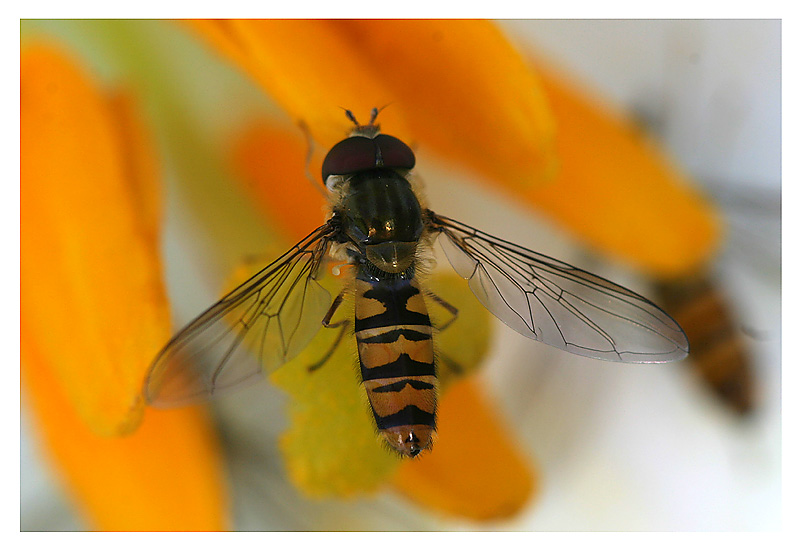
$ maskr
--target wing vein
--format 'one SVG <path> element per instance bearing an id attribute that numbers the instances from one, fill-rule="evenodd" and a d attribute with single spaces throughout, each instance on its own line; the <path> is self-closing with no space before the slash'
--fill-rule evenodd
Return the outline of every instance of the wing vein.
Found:
<path id="1" fill-rule="evenodd" d="M 148 372 L 143 392 L 147 401 L 161 407 L 188 403 L 237 385 L 263 371 L 271 370 L 290 360 L 305 347 L 321 326 L 321 321 L 331 302 L 330 294 L 317 280 L 322 273 L 320 268 L 326 256 L 329 243 L 338 228 L 330 221 L 316 229 L 278 258 L 245 281 L 192 321 L 172 338 L 156 357 Z"/>
<path id="2" fill-rule="evenodd" d="M 453 267 L 467 280 L 478 298 L 490 311 L 516 331 L 528 337 L 583 356 L 626 362 L 661 362 L 683 358 L 688 352 L 688 342 L 681 327 L 660 308 L 640 295 L 601 277 L 491 235 L 462 223 L 427 210 L 431 230 L 445 237 L 442 245 Z"/>

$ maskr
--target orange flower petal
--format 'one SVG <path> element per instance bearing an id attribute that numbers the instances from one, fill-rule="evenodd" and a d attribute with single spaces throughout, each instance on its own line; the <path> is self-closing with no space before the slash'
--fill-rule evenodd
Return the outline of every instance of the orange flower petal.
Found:
<path id="1" fill-rule="evenodd" d="M 425 147 L 512 187 L 532 184 L 551 176 L 554 165 L 553 121 L 537 78 L 492 22 L 471 20 L 343 20 L 197 21 L 191 23 L 200 34 L 245 69 L 294 118 L 306 121 L 317 139 L 329 148 L 352 127 L 337 107 L 350 108 L 364 123 L 370 109 L 391 104 L 378 119 L 388 132 L 412 143 L 420 141 Z"/>
<path id="2" fill-rule="evenodd" d="M 161 267 L 154 245 L 152 228 L 147 228 L 137 203 L 153 203 L 150 190 L 135 187 L 121 149 L 116 116 L 108 104 L 74 66 L 54 49 L 38 46 L 25 51 L 21 60 L 21 197 L 21 327 L 24 341 L 36 347 L 39 355 L 54 367 L 54 373 L 83 417 L 100 434 L 117 434 L 130 431 L 140 422 L 143 406 L 139 392 L 146 367 L 170 332 L 169 311 L 160 277 Z"/>
<path id="3" fill-rule="evenodd" d="M 490 409 L 475 378 L 467 378 L 456 383 L 443 395 L 438 413 L 438 437 L 432 451 L 413 460 L 407 460 L 402 463 L 394 479 L 394 487 L 412 500 L 448 514 L 479 520 L 499 519 L 512 516 L 528 503 L 536 488 L 537 480 L 529 465 L 530 459 L 521 455 L 520 451 L 502 427 L 501 422 Z"/>
<path id="4" fill-rule="evenodd" d="M 540 72 L 558 123 L 557 145 L 561 168 L 554 183 L 525 191 L 525 199 L 538 210 L 554 219 L 593 247 L 619 257 L 657 277 L 670 277 L 691 271 L 709 259 L 721 239 L 719 221 L 713 208 L 688 181 L 628 120 L 592 99 L 580 89 L 540 63 Z"/>
<path id="5" fill-rule="evenodd" d="M 316 20 L 197 20 L 188 23 L 204 38 L 235 62 L 260 84 L 294 119 L 306 121 L 315 138 L 329 147 L 345 136 L 352 127 L 340 107 L 351 109 L 358 116 L 367 117 L 371 108 L 382 106 L 394 98 L 360 57 L 358 45 L 353 43 L 330 21 Z M 399 110 L 389 109 L 381 118 L 389 127 L 403 135 L 409 135 Z"/>
<path id="6" fill-rule="evenodd" d="M 34 418 L 37 432 L 55 469 L 64 476 L 68 490 L 78 504 L 78 508 L 92 529 L 107 531 L 170 531 L 221 530 L 226 528 L 226 498 L 218 447 L 207 413 L 199 406 L 161 412 L 148 407 L 141 426 L 134 434 L 124 437 L 101 437 L 94 434 L 77 414 L 69 397 L 55 381 L 53 371 L 47 360 L 23 340 L 22 349 L 22 382 L 27 404 Z"/>
<path id="7" fill-rule="evenodd" d="M 144 411 L 140 391 L 145 371 L 156 351 L 170 335 L 169 312 L 161 278 L 158 245 L 160 202 L 156 163 L 144 131 L 134 115 L 131 101 L 122 95 L 108 102 L 81 71 L 54 46 L 37 45 L 24 49 L 21 58 L 21 376 L 34 421 L 52 458 L 95 528 L 110 530 L 219 529 L 224 526 L 224 495 L 217 449 L 205 414 L 198 408 L 169 412 Z M 137 432 L 126 438 L 101 438 L 133 431 L 143 417 L 148 418 Z"/>
<path id="8" fill-rule="evenodd" d="M 482 20 L 342 20 L 334 23 L 343 35 L 356 44 L 357 51 L 394 95 L 392 99 L 404 110 L 414 139 L 433 151 L 514 189 L 530 186 L 552 176 L 554 165 L 553 149 L 554 121 L 538 78 L 493 22 Z"/>

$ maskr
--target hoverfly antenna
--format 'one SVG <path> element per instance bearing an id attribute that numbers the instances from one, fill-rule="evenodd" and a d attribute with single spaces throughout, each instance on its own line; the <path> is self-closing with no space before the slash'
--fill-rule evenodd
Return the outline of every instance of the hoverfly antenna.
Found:
<path id="1" fill-rule="evenodd" d="M 380 111 L 381 110 L 375 107 L 374 107 L 371 111 L 371 116 L 369 121 L 369 125 L 373 125 L 373 124 L 377 117 Z"/>
<path id="2" fill-rule="evenodd" d="M 388 104 L 380 108 L 375 107 L 371 109 L 369 122 L 365 125 L 360 124 L 351 110 L 341 107 L 345 112 L 345 114 L 350 121 L 355 125 L 355 129 L 351 132 L 350 136 L 363 136 L 373 138 L 380 133 L 380 125 L 374 124 L 379 114 Z"/>
<path id="3" fill-rule="evenodd" d="M 360 125 L 351 110 L 340 107 L 341 108 L 345 111 L 345 114 L 350 121 L 353 122 L 356 127 L 359 127 Z M 372 121 L 373 120 L 371 120 L 370 125 Z"/>
<path id="4" fill-rule="evenodd" d="M 371 116 L 370 120 L 369 125 L 373 125 L 376 119 L 380 112 L 381 112 L 392 103 L 390 102 L 379 108 L 373 108 L 371 111 Z"/>

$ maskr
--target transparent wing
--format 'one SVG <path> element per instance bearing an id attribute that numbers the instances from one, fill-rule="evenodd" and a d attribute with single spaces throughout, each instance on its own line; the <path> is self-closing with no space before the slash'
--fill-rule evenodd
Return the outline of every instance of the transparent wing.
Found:
<path id="1" fill-rule="evenodd" d="M 627 363 L 666 362 L 684 358 L 688 353 L 688 342 L 682 329 L 669 315 L 647 299 L 619 285 L 570 265 L 503 240 L 456 221 L 430 212 L 431 229 L 444 235 L 439 239 L 450 262 L 459 275 L 468 280 L 470 288 L 485 307 L 510 327 L 525 336 L 578 355 Z"/>
<path id="2" fill-rule="evenodd" d="M 273 369 L 288 361 L 302 351 L 321 327 L 321 322 L 332 301 L 330 294 L 317 281 L 333 228 L 327 224 L 320 227 L 279 258 L 232 291 L 177 333 L 158 354 L 150 368 L 143 388 L 144 396 L 149 403 L 159 406 L 186 404 L 251 379 L 257 379 L 261 372 Z"/>

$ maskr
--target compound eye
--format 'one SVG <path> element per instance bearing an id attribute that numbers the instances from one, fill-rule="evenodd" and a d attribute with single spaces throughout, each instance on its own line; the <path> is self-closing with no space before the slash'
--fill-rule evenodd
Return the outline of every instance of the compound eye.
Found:
<path id="1" fill-rule="evenodd" d="M 399 139 L 390 135 L 380 134 L 373 139 L 380 151 L 383 166 L 390 168 L 405 169 L 412 169 L 415 164 L 415 157 L 413 152 L 409 146 Z"/>
<path id="2" fill-rule="evenodd" d="M 327 181 L 329 175 L 344 175 L 374 168 L 376 164 L 377 147 L 374 140 L 363 136 L 353 136 L 339 142 L 329 151 L 322 165 L 322 173 L 323 181 Z"/>

